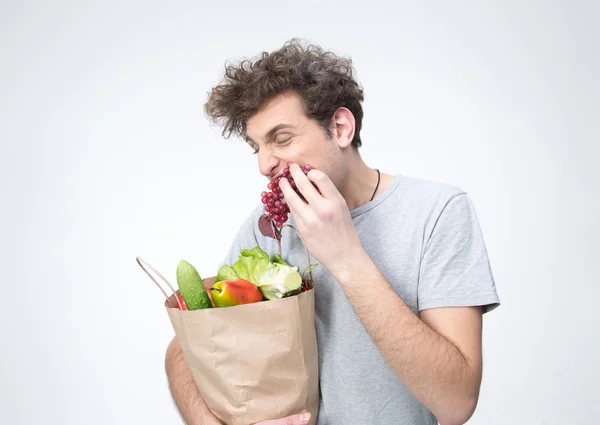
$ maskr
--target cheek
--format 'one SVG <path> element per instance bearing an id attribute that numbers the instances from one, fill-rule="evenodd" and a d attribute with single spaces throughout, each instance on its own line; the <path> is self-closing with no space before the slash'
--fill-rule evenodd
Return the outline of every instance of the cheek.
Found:
<path id="1" fill-rule="evenodd" d="M 293 144 L 286 147 L 279 149 L 277 153 L 277 157 L 282 161 L 287 163 L 290 162 L 301 164 L 307 163 L 311 157 L 311 152 L 306 149 L 300 144 Z"/>
<path id="2" fill-rule="evenodd" d="M 312 143 L 308 143 L 305 141 L 299 141 L 279 150 L 277 157 L 282 161 L 287 163 L 292 162 L 302 165 L 309 164 L 313 167 L 327 173 L 335 165 L 335 153 L 331 151 L 330 146 L 326 143 L 329 141 L 317 140 Z"/>

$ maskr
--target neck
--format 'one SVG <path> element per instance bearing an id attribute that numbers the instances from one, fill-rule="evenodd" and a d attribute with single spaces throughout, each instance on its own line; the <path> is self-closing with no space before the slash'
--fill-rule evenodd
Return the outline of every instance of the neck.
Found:
<path id="1" fill-rule="evenodd" d="M 346 201 L 349 210 L 353 210 L 369 202 L 377 185 L 378 175 L 376 170 L 366 165 L 360 156 L 355 154 L 351 156 L 347 163 L 348 167 L 345 177 L 340 188 L 340 192 Z M 381 193 L 381 184 L 374 197 Z"/>

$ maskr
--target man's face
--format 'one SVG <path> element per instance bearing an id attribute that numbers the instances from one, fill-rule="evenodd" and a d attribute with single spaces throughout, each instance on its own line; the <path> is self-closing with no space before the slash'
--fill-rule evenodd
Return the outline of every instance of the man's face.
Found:
<path id="1" fill-rule="evenodd" d="M 335 137 L 328 137 L 318 122 L 306 116 L 300 95 L 290 93 L 281 95 L 273 99 L 247 122 L 247 134 L 248 144 L 257 153 L 260 172 L 270 180 L 285 168 L 288 162 L 293 162 L 302 166 L 307 164 L 328 174 L 335 171 L 342 157 Z"/>

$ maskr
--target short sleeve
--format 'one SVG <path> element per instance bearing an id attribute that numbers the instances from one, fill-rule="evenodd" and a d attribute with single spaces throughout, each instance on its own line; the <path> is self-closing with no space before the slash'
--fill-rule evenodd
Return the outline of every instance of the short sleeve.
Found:
<path id="1" fill-rule="evenodd" d="M 418 310 L 446 307 L 482 306 L 484 313 L 495 309 L 500 303 L 485 244 L 474 206 L 466 193 L 462 193 L 451 198 L 444 207 L 439 215 L 424 249 L 419 272 L 418 299 Z"/>

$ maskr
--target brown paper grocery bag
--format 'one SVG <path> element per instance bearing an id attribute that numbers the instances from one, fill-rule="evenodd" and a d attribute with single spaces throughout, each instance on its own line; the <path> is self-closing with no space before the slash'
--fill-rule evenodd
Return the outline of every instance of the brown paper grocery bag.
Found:
<path id="1" fill-rule="evenodd" d="M 317 346 L 314 322 L 314 289 L 286 298 L 230 307 L 188 311 L 178 309 L 179 294 L 160 273 L 153 269 L 169 285 L 173 293 L 165 302 L 165 307 L 184 355 L 197 386 L 208 406 L 219 420 L 227 425 L 247 425 L 270 419 L 277 419 L 307 411 L 311 413 L 311 425 L 316 424 L 319 404 L 319 379 Z M 143 260 L 138 258 L 138 262 L 150 277 L 158 284 L 142 264 Z M 204 280 L 206 286 L 212 286 L 214 278 Z"/>

